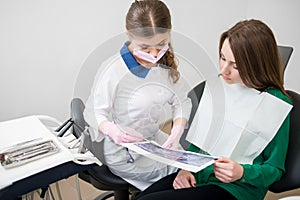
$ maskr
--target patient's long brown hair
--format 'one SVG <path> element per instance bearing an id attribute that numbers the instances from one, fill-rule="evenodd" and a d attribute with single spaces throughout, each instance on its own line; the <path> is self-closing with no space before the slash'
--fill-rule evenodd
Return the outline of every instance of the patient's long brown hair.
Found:
<path id="1" fill-rule="evenodd" d="M 222 34 L 219 43 L 219 53 L 226 38 L 228 38 L 240 76 L 244 84 L 248 87 L 254 88 L 263 91 L 269 88 L 276 88 L 283 92 L 286 95 L 283 84 L 283 67 L 274 35 L 271 29 L 264 23 L 258 20 L 253 19 L 249 20 L 240 21 L 227 31 Z"/>
<path id="2" fill-rule="evenodd" d="M 130 7 L 126 17 L 126 28 L 129 33 L 136 36 L 145 37 L 151 37 L 156 34 L 160 34 L 170 32 L 172 27 L 171 16 L 168 8 L 162 1 L 158 0 L 136 0 Z M 178 67 L 173 50 L 172 46 L 169 42 L 169 49 L 164 56 L 160 59 L 159 63 L 171 68 L 169 75 L 175 84 L 179 79 L 180 75 L 177 69 Z"/>

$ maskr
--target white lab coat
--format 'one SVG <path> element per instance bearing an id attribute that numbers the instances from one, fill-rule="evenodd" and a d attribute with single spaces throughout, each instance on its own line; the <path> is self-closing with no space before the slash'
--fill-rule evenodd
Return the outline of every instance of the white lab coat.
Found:
<path id="1" fill-rule="evenodd" d="M 166 140 L 168 135 L 159 130 L 159 126 L 166 118 L 167 112 L 165 108 L 166 103 L 171 105 L 172 115 L 173 119 L 181 117 L 188 119 L 190 114 L 191 106 L 191 100 L 187 98 L 188 86 L 181 79 L 174 85 L 168 75 L 169 69 L 158 67 L 151 68 L 146 77 L 141 78 L 131 73 L 120 55 L 117 55 L 102 65 L 95 80 L 92 92 L 86 104 L 86 108 L 84 113 L 85 119 L 93 129 L 91 132 L 91 140 L 100 141 L 104 138 L 104 153 L 105 161 L 112 172 L 121 177 L 139 189 L 143 190 L 156 181 L 165 176 L 176 171 L 176 168 L 168 166 L 135 153 L 129 150 L 129 152 L 122 146 L 116 144 L 108 137 L 98 131 L 98 127 L 101 122 L 105 120 L 109 120 L 114 122 L 119 125 L 128 126 L 143 134 L 144 138 L 155 141 L 161 144 Z M 129 158 L 129 153 L 131 154 L 135 161 L 132 163 L 127 162 Z"/>

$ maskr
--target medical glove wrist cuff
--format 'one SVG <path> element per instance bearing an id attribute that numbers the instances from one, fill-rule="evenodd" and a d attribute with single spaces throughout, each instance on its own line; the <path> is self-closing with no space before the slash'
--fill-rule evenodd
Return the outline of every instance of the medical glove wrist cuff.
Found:
<path id="1" fill-rule="evenodd" d="M 184 131 L 184 126 L 182 125 L 174 125 L 171 130 L 171 135 L 174 135 L 175 137 L 175 135 L 180 138 L 182 135 Z"/>

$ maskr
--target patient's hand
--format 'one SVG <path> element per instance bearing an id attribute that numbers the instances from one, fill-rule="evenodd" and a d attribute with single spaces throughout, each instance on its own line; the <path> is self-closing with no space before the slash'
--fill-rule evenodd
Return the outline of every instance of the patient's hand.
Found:
<path id="1" fill-rule="evenodd" d="M 184 170 L 180 170 L 175 179 L 173 182 L 173 185 L 174 189 L 181 189 L 185 188 L 196 187 L 196 182 L 194 177 L 192 173 L 188 171 Z"/>
<path id="2" fill-rule="evenodd" d="M 216 178 L 225 183 L 229 183 L 240 179 L 242 178 L 244 172 L 244 168 L 238 163 L 233 160 L 226 158 L 220 157 L 214 164 L 214 171 Z"/>

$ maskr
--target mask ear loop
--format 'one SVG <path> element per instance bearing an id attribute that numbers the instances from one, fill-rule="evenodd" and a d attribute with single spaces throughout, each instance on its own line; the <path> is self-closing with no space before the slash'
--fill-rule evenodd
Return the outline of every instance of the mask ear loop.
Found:
<path id="1" fill-rule="evenodd" d="M 161 59 L 166 52 L 168 51 L 169 47 L 169 46 L 167 43 L 159 52 L 156 59 L 157 59 L 157 61 Z"/>

